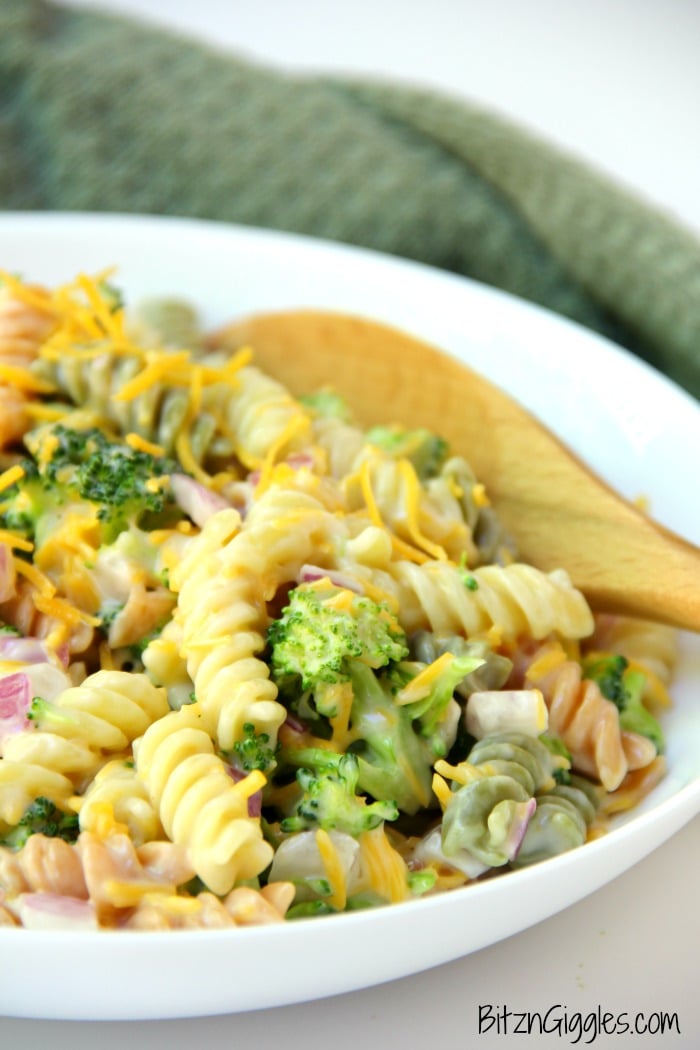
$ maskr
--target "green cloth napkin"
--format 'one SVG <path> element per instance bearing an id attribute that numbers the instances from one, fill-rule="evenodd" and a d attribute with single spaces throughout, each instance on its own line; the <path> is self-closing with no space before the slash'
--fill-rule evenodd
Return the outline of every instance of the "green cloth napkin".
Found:
<path id="1" fill-rule="evenodd" d="M 544 305 L 620 342 L 700 396 L 700 241 L 578 160 L 563 154 L 500 117 L 468 103 L 389 82 L 284 75 L 141 24 L 101 14 L 57 7 L 40 0 L 2 0 L 0 7 L 0 209 L 117 211 L 191 216 L 288 230 L 360 245 L 414 259 L 483 281 Z"/>

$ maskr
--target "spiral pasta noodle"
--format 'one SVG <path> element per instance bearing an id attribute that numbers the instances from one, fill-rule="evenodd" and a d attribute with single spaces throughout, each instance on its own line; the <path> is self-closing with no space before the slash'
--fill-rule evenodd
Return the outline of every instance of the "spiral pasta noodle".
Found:
<path id="1" fill-rule="evenodd" d="M 131 841 L 137 846 L 164 837 L 157 811 L 152 803 L 145 785 L 131 763 L 127 763 L 123 760 L 114 760 L 109 762 L 98 771 L 81 798 L 79 812 L 79 826 L 81 831 L 100 833 L 104 823 L 122 825 L 127 829 Z"/>
<path id="2" fill-rule="evenodd" d="M 241 529 L 236 511 L 222 511 L 210 519 L 199 538 L 192 543 L 172 582 L 179 590 L 176 620 L 182 626 L 182 648 L 199 703 L 221 748 L 228 751 L 241 736 L 244 724 L 252 723 L 258 732 L 266 732 L 274 740 L 287 711 L 276 701 L 277 689 L 269 676 L 269 667 L 258 655 L 265 646 L 264 632 L 268 624 L 266 605 L 282 583 L 294 580 L 301 566 L 340 529 L 334 517 L 313 497 L 305 493 L 271 488 L 259 498 Z"/>
<path id="3" fill-rule="evenodd" d="M 476 635 L 496 627 L 505 639 L 515 639 L 523 633 L 542 640 L 554 631 L 565 638 L 577 639 L 587 636 L 593 629 L 593 617 L 583 597 L 571 584 L 565 572 L 558 570 L 546 574 L 529 565 L 515 563 L 507 566 L 484 566 L 474 569 L 466 583 L 460 570 L 450 563 L 433 562 L 417 565 L 407 562 L 397 562 L 390 568 L 403 618 L 409 632 L 425 627 L 442 634 Z"/>
<path id="4" fill-rule="evenodd" d="M 471 749 L 465 761 L 451 771 L 437 764 L 438 771 L 451 772 L 455 778 L 455 790 L 447 799 L 442 822 L 442 845 L 447 858 L 464 850 L 489 867 L 502 866 L 515 858 L 519 844 L 512 834 L 513 826 L 530 818 L 536 807 L 533 798 L 536 792 L 552 783 L 550 756 L 545 746 L 536 739 L 522 734 L 500 734 L 482 740 Z"/>
<path id="5" fill-rule="evenodd" d="M 30 767 L 36 767 L 79 781 L 94 774 L 106 755 L 122 752 L 153 722 L 161 718 L 168 710 L 165 692 L 154 687 L 147 677 L 126 672 L 102 670 L 90 676 L 79 686 L 65 690 L 54 701 L 55 713 L 47 719 L 47 728 L 38 727 L 12 736 L 5 741 L 2 760 Z M 50 797 L 51 793 L 40 791 Z"/>
<path id="6" fill-rule="evenodd" d="M 604 697 L 596 681 L 584 679 L 581 666 L 576 660 L 567 660 L 560 648 L 553 666 L 548 657 L 551 653 L 536 655 L 526 673 L 527 682 L 541 690 L 549 710 L 550 727 L 562 740 L 571 753 L 574 768 L 599 780 L 607 791 L 613 791 L 620 786 L 628 770 L 645 766 L 652 762 L 656 756 L 656 749 L 646 738 L 621 730 L 618 711 L 614 703 Z"/>
<path id="7" fill-rule="evenodd" d="M 136 750 L 137 771 L 147 787 L 152 801 L 157 808 L 166 833 L 172 841 L 186 847 L 195 871 L 210 889 L 217 894 L 227 893 L 238 878 L 247 879 L 258 875 L 272 860 L 272 848 L 262 838 L 259 822 L 248 815 L 248 798 L 263 785 L 265 777 L 252 775 L 236 784 L 227 773 L 223 762 L 215 753 L 209 733 L 201 727 L 202 719 L 192 705 L 170 713 L 153 724 L 139 741 Z"/>

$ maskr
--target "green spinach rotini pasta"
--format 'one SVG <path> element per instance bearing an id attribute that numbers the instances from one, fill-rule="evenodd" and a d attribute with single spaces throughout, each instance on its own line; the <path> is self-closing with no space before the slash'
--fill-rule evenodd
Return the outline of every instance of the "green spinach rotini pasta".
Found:
<path id="1" fill-rule="evenodd" d="M 664 775 L 663 709 L 675 661 L 675 634 L 664 627 L 594 614 L 562 568 L 548 573 L 522 562 L 469 465 L 469 449 L 457 449 L 408 420 L 363 430 L 337 393 L 323 389 L 298 398 L 255 365 L 255 346 L 231 352 L 203 331 L 193 307 L 176 299 L 128 307 L 105 273 L 48 290 L 2 272 L 0 287 L 0 925 L 37 928 L 168 930 L 267 924 L 385 905 L 458 889 L 487 875 L 541 863 L 605 833 L 608 815 L 636 805 Z"/>

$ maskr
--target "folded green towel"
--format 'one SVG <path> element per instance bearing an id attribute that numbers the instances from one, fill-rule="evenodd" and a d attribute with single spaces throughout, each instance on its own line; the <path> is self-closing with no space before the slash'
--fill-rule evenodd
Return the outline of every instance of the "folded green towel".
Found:
<path id="1" fill-rule="evenodd" d="M 700 241 L 583 164 L 487 111 L 434 93 L 381 82 L 284 75 L 214 51 L 183 38 L 104 14 L 59 8 L 39 0 L 2 0 L 0 7 L 0 208 L 112 211 L 184 215 L 290 230 L 360 245 L 411 258 L 478 279 L 547 306 L 619 341 L 700 396 Z"/>

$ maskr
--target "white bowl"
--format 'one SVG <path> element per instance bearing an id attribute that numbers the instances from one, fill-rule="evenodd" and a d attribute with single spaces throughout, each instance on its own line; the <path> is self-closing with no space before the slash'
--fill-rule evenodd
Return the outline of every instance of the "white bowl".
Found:
<path id="1" fill-rule="evenodd" d="M 658 519 L 696 542 L 700 539 L 700 504 L 689 481 L 692 452 L 700 447 L 700 405 L 674 385 L 634 357 L 580 327 L 498 291 L 423 266 L 340 245 L 276 233 L 203 222 L 161 218 L 36 213 L 0 215 L 0 267 L 49 284 L 116 265 L 116 282 L 131 300 L 157 294 L 177 294 L 201 306 L 205 323 L 216 325 L 248 312 L 285 307 L 320 307 L 363 314 L 406 329 L 476 367 L 535 412 L 606 479 L 628 497 L 647 496 Z M 673 692 L 674 706 L 665 721 L 669 775 L 637 810 L 617 820 L 609 835 L 543 864 L 438 896 L 375 910 L 259 928 L 161 933 L 117 932 L 76 933 L 0 929 L 0 1014 L 20 1017 L 107 1020 L 170 1018 L 253 1010 L 342 993 L 414 973 L 473 952 L 521 930 L 582 899 L 653 851 L 700 811 L 700 639 L 685 635 Z"/>

